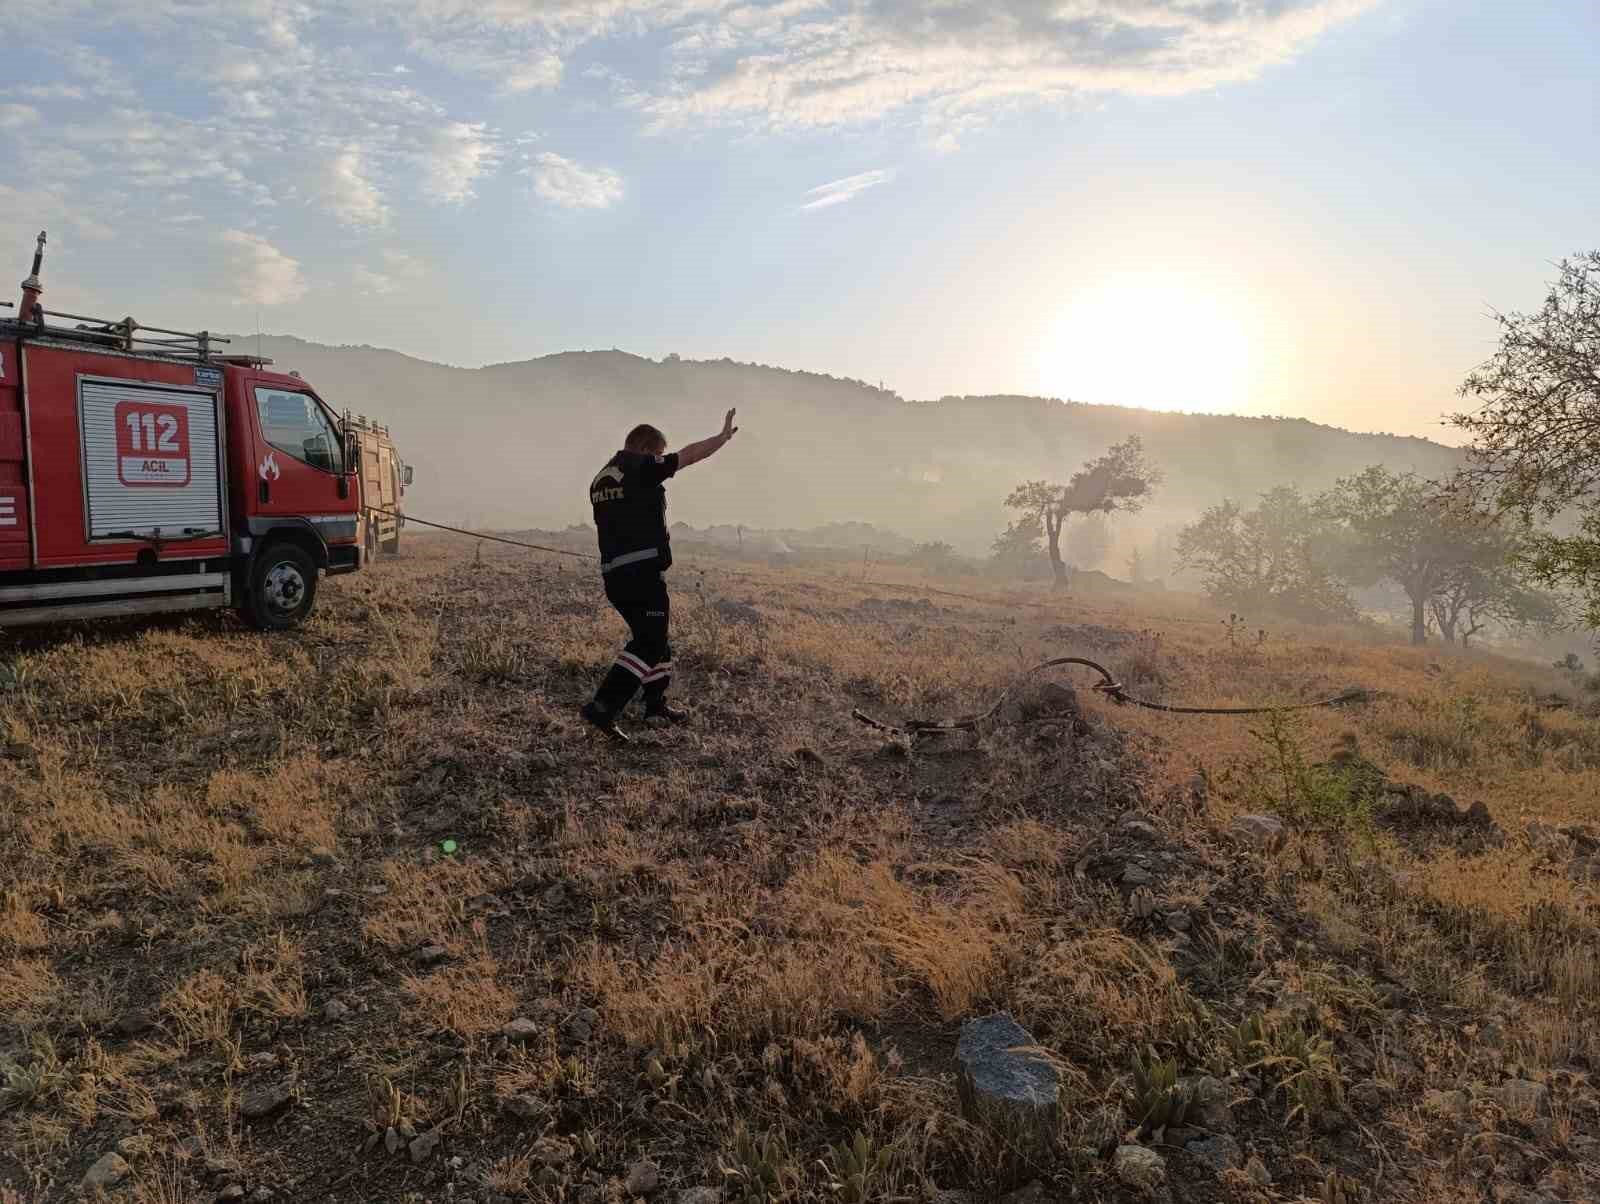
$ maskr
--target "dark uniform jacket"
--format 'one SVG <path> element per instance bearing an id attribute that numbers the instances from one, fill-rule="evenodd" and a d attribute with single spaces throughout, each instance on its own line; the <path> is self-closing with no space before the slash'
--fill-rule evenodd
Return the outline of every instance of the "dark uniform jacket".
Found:
<path id="1" fill-rule="evenodd" d="M 619 569 L 660 571 L 671 565 L 670 539 L 666 523 L 666 502 L 664 482 L 676 473 L 679 463 L 676 453 L 660 456 L 620 450 L 593 480 L 590 492 L 598 538 L 602 573 L 608 575 Z"/>

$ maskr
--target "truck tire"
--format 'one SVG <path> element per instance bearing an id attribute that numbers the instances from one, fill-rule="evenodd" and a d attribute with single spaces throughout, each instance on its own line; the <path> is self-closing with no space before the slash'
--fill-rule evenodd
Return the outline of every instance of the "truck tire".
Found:
<path id="1" fill-rule="evenodd" d="M 383 551 L 388 554 L 398 554 L 400 547 L 400 534 L 398 528 L 393 537 L 383 542 L 382 547 Z"/>
<path id="2" fill-rule="evenodd" d="M 300 624 L 313 608 L 318 580 L 316 564 L 310 555 L 295 543 L 280 541 L 271 544 L 256 556 L 251 568 L 244 603 L 245 615 L 254 626 L 264 631 L 284 631 Z"/>

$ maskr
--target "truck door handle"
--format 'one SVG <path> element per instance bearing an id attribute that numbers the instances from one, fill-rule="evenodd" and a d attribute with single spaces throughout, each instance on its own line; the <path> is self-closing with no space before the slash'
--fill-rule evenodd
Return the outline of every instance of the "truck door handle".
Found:
<path id="1" fill-rule="evenodd" d="M 258 483 L 258 499 L 261 504 L 265 504 L 269 502 L 270 498 L 270 487 L 267 481 L 263 480 Z"/>

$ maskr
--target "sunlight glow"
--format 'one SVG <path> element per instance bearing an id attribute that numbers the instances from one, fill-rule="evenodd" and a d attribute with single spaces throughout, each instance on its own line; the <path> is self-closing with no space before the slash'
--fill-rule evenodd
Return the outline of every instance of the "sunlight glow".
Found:
<path id="1" fill-rule="evenodd" d="M 1255 364 L 1255 345 L 1235 299 L 1225 291 L 1208 291 L 1204 282 L 1161 273 L 1116 277 L 1075 294 L 1046 336 L 1039 363 L 1040 386 L 1055 396 L 1094 403 L 1123 404 L 1163 410 L 1243 411 Z"/>

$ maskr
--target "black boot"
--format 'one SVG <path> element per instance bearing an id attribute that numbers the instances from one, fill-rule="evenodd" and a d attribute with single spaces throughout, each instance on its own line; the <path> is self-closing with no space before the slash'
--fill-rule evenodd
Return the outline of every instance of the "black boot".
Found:
<path id="1" fill-rule="evenodd" d="M 618 743 L 629 743 L 629 737 L 617 726 L 615 714 L 596 701 L 591 701 L 583 706 L 580 713 L 583 719 Z"/>
<path id="2" fill-rule="evenodd" d="M 687 722 L 690 718 L 690 712 L 680 708 L 674 707 L 663 698 L 647 701 L 645 715 L 646 721 L 661 725 L 675 725 Z"/>

